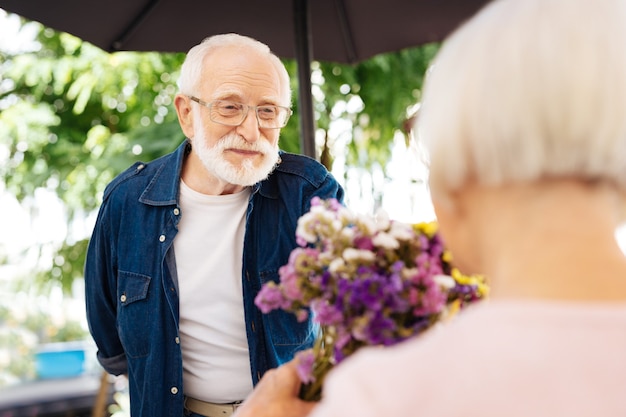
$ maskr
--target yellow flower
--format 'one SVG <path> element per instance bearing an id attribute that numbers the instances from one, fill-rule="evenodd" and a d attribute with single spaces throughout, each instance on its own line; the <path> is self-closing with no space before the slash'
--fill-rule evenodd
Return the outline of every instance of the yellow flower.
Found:
<path id="1" fill-rule="evenodd" d="M 451 272 L 451 276 L 461 285 L 475 285 L 477 288 L 482 299 L 482 297 L 488 296 L 489 288 L 486 284 L 484 276 L 480 275 L 472 275 L 470 276 L 462 274 L 458 268 L 453 268 Z"/>
<path id="2" fill-rule="evenodd" d="M 447 307 L 443 314 L 441 320 L 445 322 L 446 322 L 453 318 L 461 309 L 461 300 L 457 299 L 447 305 Z"/>
<path id="3" fill-rule="evenodd" d="M 413 225 L 414 229 L 423 233 L 429 238 L 431 238 L 437 233 L 438 229 L 438 223 L 436 222 L 422 222 Z"/>

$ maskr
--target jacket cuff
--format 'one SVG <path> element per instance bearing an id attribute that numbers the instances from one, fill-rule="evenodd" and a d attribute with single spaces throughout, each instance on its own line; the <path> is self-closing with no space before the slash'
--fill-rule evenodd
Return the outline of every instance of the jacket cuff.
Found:
<path id="1" fill-rule="evenodd" d="M 112 357 L 103 357 L 100 351 L 97 354 L 97 358 L 102 367 L 109 373 L 117 376 L 122 374 L 126 374 L 128 371 L 127 361 L 125 353 Z"/>

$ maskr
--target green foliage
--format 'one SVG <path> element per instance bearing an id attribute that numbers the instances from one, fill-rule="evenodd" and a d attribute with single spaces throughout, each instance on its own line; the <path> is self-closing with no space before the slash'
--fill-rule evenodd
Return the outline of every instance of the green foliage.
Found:
<path id="1" fill-rule="evenodd" d="M 55 285 L 59 285 L 65 293 L 70 293 L 74 280 L 79 279 L 83 277 L 83 266 L 85 262 L 88 243 L 88 239 L 84 239 L 77 242 L 72 242 L 64 241 L 55 254 L 53 260 L 53 264 L 51 269 L 37 272 L 35 276 L 35 284 L 42 290 L 49 289 Z"/>
<path id="2" fill-rule="evenodd" d="M 376 164 L 384 168 L 390 156 L 392 142 L 396 131 L 401 131 L 407 118 L 407 110 L 421 98 L 421 87 L 427 67 L 438 49 L 438 45 L 430 44 L 422 47 L 406 49 L 398 52 L 380 55 L 354 66 L 320 63 L 320 67 L 324 81 L 322 88 L 325 99 L 315 107 L 321 112 L 319 125 L 327 130 L 331 121 L 339 119 L 350 119 L 354 126 L 352 140 L 349 145 L 349 154 L 348 165 L 367 169 Z M 350 112 L 347 108 L 337 112 L 332 112 L 338 102 L 349 102 L 354 100 L 360 101 L 362 105 L 358 111 Z"/>
<path id="3" fill-rule="evenodd" d="M 297 80 L 297 66 L 295 60 L 282 60 L 290 76 L 292 93 L 292 108 L 294 112 L 287 125 L 285 128 L 281 129 L 279 143 L 280 148 L 286 152 L 297 153 L 301 153 L 300 138 L 300 122 L 299 118 L 297 94 L 298 89 Z"/>
<path id="4" fill-rule="evenodd" d="M 55 192 L 65 205 L 70 223 L 77 214 L 89 213 L 99 206 L 104 188 L 117 174 L 137 160 L 151 160 L 174 149 L 184 139 L 171 104 L 176 90 L 174 69 L 180 68 L 184 54 L 132 53 L 128 52 L 109 54 L 72 36 L 42 28 L 38 38 L 41 47 L 35 51 L 13 55 L 4 54 L 0 67 L 0 148 L 7 154 L 0 154 L 0 177 L 8 190 L 20 200 L 34 195 L 36 188 L 46 188 Z M 68 291 L 74 278 L 82 277 L 86 241 L 65 241 L 56 249 L 51 269 L 34 273 L 35 283 L 46 289 L 55 282 Z"/>
<path id="5" fill-rule="evenodd" d="M 92 210 L 100 204 L 99 198 L 106 184 L 122 169 L 138 159 L 151 159 L 176 147 L 183 138 L 181 131 L 170 127 L 178 126 L 170 105 L 175 92 L 174 75 L 169 72 L 171 68 L 179 68 L 183 54 L 131 53 L 108 54 L 69 35 L 43 29 L 39 37 L 41 48 L 37 51 L 6 58 L 2 66 L 2 82 L 12 87 L 1 92 L 0 141 L 9 151 L 8 160 L 0 173 L 9 190 L 20 199 L 32 194 L 37 187 L 52 188 L 67 205 L 71 217 L 78 210 L 84 212 Z M 139 135 L 148 130 L 153 136 Z"/>

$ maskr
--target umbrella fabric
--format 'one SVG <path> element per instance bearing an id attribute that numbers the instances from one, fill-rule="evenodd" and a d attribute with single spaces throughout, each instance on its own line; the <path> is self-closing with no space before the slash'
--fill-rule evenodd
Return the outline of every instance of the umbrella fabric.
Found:
<path id="1" fill-rule="evenodd" d="M 0 8 L 40 22 L 49 27 L 73 34 L 109 52 L 121 50 L 175 52 L 185 52 L 204 38 L 212 34 L 234 32 L 253 37 L 269 45 L 276 54 L 285 58 L 296 58 L 294 0 L 224 0 L 220 1 L 184 0 L 110 0 L 106 1 L 84 0 L 0 0 Z M 350 63 L 361 61 L 377 54 L 440 40 L 461 22 L 479 9 L 487 0 L 311 0 L 308 5 L 310 14 L 310 34 L 312 41 L 312 57 L 317 60 Z"/>
<path id="2" fill-rule="evenodd" d="M 223 0 L 219 1 L 197 0 L 0 0 L 0 8 L 23 16 L 52 28 L 72 34 L 107 51 L 140 51 L 185 52 L 206 37 L 214 34 L 234 32 L 255 38 L 267 44 L 279 57 L 296 58 L 298 65 L 299 105 L 302 152 L 315 158 L 313 103 L 310 79 L 310 63 L 312 59 L 342 63 L 355 63 L 376 55 L 440 40 L 489 0 Z"/>

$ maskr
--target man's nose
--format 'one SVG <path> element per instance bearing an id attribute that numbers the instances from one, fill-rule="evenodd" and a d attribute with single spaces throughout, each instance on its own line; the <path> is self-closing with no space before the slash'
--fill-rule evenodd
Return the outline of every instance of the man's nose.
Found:
<path id="1" fill-rule="evenodd" d="M 236 131 L 240 135 L 248 142 L 255 142 L 259 139 L 261 134 L 257 117 L 255 109 L 249 108 L 248 112 L 243 122 L 238 126 Z"/>

